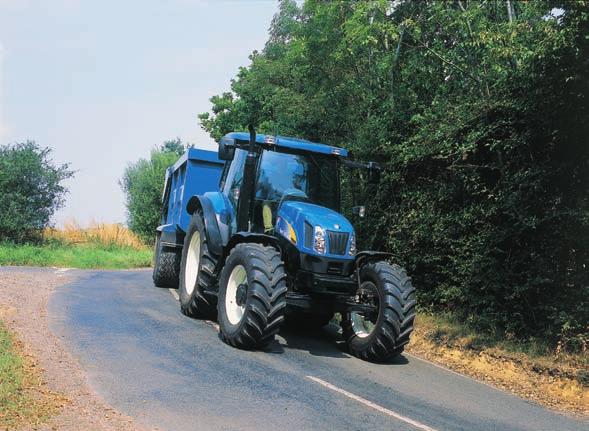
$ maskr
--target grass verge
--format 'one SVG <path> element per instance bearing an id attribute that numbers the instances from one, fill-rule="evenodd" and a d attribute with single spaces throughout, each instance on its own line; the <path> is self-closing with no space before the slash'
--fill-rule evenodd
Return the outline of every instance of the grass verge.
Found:
<path id="1" fill-rule="evenodd" d="M 481 335 L 451 315 L 432 315 L 423 313 L 418 315 L 414 332 L 407 350 L 411 353 L 514 393 L 526 398 L 556 409 L 589 415 L 589 357 L 585 351 L 576 354 L 552 352 L 541 340 L 531 340 L 524 342 L 516 342 L 500 337 Z"/>
<path id="2" fill-rule="evenodd" d="M 151 266 L 152 250 L 147 247 L 139 249 L 127 246 L 111 245 L 106 246 L 98 243 L 91 243 L 71 244 L 57 242 L 40 245 L 18 245 L 7 243 L 0 244 L 0 265 L 15 265 L 68 267 L 86 269 L 122 269 L 146 267 Z"/>
<path id="3" fill-rule="evenodd" d="M 40 370 L 32 358 L 25 355 L 21 346 L 0 321 L 0 429 L 14 429 L 27 424 L 34 426 L 44 422 L 59 411 L 59 409 L 67 403 L 67 399 L 60 395 L 45 389 L 40 374 Z"/>

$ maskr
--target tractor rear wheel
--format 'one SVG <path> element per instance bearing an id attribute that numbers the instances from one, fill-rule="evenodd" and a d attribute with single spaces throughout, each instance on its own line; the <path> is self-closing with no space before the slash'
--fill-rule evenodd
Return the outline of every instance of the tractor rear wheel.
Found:
<path id="1" fill-rule="evenodd" d="M 385 262 L 371 262 L 364 266 L 360 272 L 361 285 L 358 294 L 359 302 L 375 306 L 374 313 L 356 312 L 347 313 L 342 322 L 343 335 L 352 354 L 362 359 L 373 361 L 383 361 L 397 356 L 402 353 L 413 329 L 413 324 L 415 317 L 415 306 L 414 289 L 404 269 L 397 265 L 391 265 Z"/>
<path id="2" fill-rule="evenodd" d="M 280 254 L 275 248 L 253 243 L 246 243 L 235 246 L 226 261 L 220 276 L 218 302 L 218 319 L 221 335 L 225 342 L 235 347 L 246 349 L 260 347 L 272 341 L 284 319 L 287 291 L 285 270 Z"/>
<path id="3" fill-rule="evenodd" d="M 209 252 L 203 218 L 201 213 L 197 211 L 193 215 L 185 236 L 182 254 L 179 287 L 178 291 L 182 313 L 191 317 L 215 319 L 216 309 L 211 297 L 205 292 L 212 290 L 214 282 L 214 270 L 216 262 L 214 256 Z"/>
<path id="4" fill-rule="evenodd" d="M 165 247 L 161 244 L 161 238 L 159 233 L 156 238 L 154 258 L 154 266 L 152 276 L 153 281 L 155 286 L 165 288 L 177 288 L 180 269 L 180 255 L 176 250 Z"/>

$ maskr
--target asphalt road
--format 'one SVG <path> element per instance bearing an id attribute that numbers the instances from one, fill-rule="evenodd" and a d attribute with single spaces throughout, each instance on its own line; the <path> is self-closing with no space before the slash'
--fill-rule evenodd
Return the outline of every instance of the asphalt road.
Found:
<path id="1" fill-rule="evenodd" d="M 178 303 L 169 290 L 153 287 L 149 270 L 136 271 L 75 271 L 76 281 L 55 291 L 48 309 L 52 331 L 62 338 L 67 348 L 77 357 L 88 374 L 91 386 L 112 406 L 145 424 L 167 430 L 225 429 L 282 430 L 572 430 L 589 429 L 589 424 L 530 403 L 512 395 L 408 355 L 388 364 L 381 365 L 364 362 L 344 353 L 335 327 L 329 327 L 316 336 L 284 333 L 265 351 L 248 352 L 229 347 L 221 341 L 213 324 L 180 315 Z"/>

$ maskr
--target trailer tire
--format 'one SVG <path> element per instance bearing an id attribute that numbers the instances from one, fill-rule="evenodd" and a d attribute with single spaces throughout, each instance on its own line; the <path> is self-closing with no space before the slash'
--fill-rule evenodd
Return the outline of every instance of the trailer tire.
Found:
<path id="1" fill-rule="evenodd" d="M 180 255 L 176 250 L 167 248 L 162 245 L 160 235 L 157 235 L 155 244 L 154 263 L 152 278 L 155 286 L 163 288 L 178 288 L 180 266 Z"/>
<path id="2" fill-rule="evenodd" d="M 250 349 L 264 346 L 273 340 L 284 320 L 287 287 L 284 266 L 279 252 L 273 247 L 252 243 L 242 243 L 235 246 L 229 255 L 221 273 L 219 282 L 218 315 L 221 337 L 227 344 L 244 349 Z"/>
<path id="3" fill-rule="evenodd" d="M 347 343 L 350 353 L 359 358 L 371 361 L 379 362 L 394 358 L 402 353 L 412 331 L 415 317 L 415 291 L 405 270 L 397 265 L 391 265 L 383 261 L 369 263 L 360 270 L 361 288 L 376 290 L 378 301 L 378 314 L 375 325 L 369 333 L 364 332 L 355 327 L 353 313 L 346 313 L 341 325 L 344 338 Z"/>
<path id="4" fill-rule="evenodd" d="M 180 268 L 179 285 L 178 290 L 181 312 L 189 317 L 214 319 L 216 315 L 216 309 L 213 296 L 206 293 L 213 290 L 215 281 L 214 276 L 214 271 L 216 264 L 216 260 L 209 250 L 202 214 L 197 210 L 192 217 L 185 236 Z"/>

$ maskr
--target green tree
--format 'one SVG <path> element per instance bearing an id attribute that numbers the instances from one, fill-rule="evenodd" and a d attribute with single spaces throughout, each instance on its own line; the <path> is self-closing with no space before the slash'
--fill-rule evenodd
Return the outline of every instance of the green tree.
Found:
<path id="1" fill-rule="evenodd" d="M 174 140 L 165 141 L 159 148 L 152 150 L 149 159 L 141 159 L 128 165 L 119 183 L 126 197 L 126 205 L 129 228 L 147 242 L 153 241 L 156 227 L 160 224 L 162 208 L 162 195 L 166 170 L 169 166 L 173 165 L 184 152 L 186 147 L 178 137 Z"/>
<path id="2" fill-rule="evenodd" d="M 41 239 L 42 230 L 49 225 L 52 215 L 63 206 L 67 189 L 62 183 L 73 176 L 74 172 L 70 170 L 68 164 L 56 165 L 50 158 L 51 148 L 40 148 L 33 140 L 22 143 L 0 146 L 0 186 L 2 201 L 0 208 L 0 239 L 18 242 L 22 242 Z"/>
<path id="3" fill-rule="evenodd" d="M 184 153 L 187 147 L 181 140 L 178 136 L 176 139 L 169 140 L 164 142 L 158 149 L 162 152 L 169 152 L 174 153 L 180 156 Z"/>
<path id="4" fill-rule="evenodd" d="M 412 272 L 423 308 L 453 311 L 483 329 L 517 337 L 538 336 L 579 349 L 589 337 L 587 330 L 589 272 L 585 266 L 589 260 L 589 147 L 585 142 L 589 132 L 589 37 L 589 3 L 551 0 L 528 2 L 483 1 L 330 1 L 308 0 L 300 7 L 292 0 L 283 0 L 271 25 L 269 39 L 263 51 L 252 53 L 249 66 L 240 69 L 229 91 L 213 98 L 211 112 L 201 114 L 201 126 L 217 139 L 231 130 L 244 130 L 250 120 L 263 132 L 287 134 L 346 147 L 361 159 L 377 160 L 385 166 L 382 184 L 368 206 L 370 217 L 357 227 L 365 247 L 390 250 Z"/>

